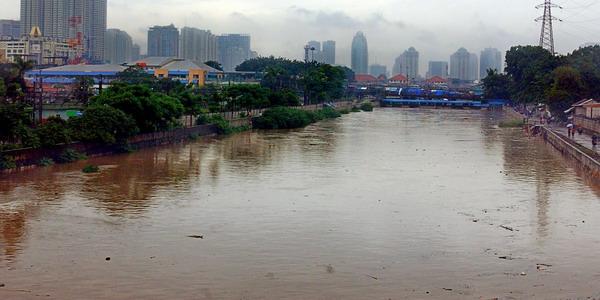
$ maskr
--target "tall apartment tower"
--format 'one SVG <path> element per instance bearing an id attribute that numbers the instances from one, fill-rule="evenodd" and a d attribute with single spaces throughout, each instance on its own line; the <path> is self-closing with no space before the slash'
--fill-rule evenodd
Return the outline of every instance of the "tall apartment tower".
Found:
<path id="1" fill-rule="evenodd" d="M 472 81 L 477 79 L 477 56 L 468 52 L 465 48 L 461 48 L 451 56 L 450 61 L 450 77 L 466 81 Z"/>
<path id="2" fill-rule="evenodd" d="M 234 71 L 237 66 L 246 60 L 250 59 L 251 55 L 251 39 L 250 35 L 244 34 L 224 34 L 218 37 L 218 60 L 221 64 L 225 72 L 226 71 Z"/>
<path id="3" fill-rule="evenodd" d="M 17 38 L 21 36 L 20 31 L 20 22 L 17 20 L 0 20 L 0 35 L 3 36 L 9 36 L 15 38 Z"/>
<path id="4" fill-rule="evenodd" d="M 428 71 L 426 76 L 427 78 L 431 78 L 437 76 L 442 77 L 440 78 L 447 79 L 448 77 L 448 62 L 444 61 L 430 61 Z"/>
<path id="5" fill-rule="evenodd" d="M 131 59 L 131 61 L 136 61 L 140 59 L 141 57 L 141 47 L 137 44 L 132 44 Z"/>
<path id="6" fill-rule="evenodd" d="M 335 65 L 336 61 L 336 42 L 331 40 L 327 40 L 329 41 L 324 41 L 322 45 L 322 50 L 324 57 L 324 62 L 331 65 Z"/>
<path id="7" fill-rule="evenodd" d="M 20 29 L 22 37 L 28 35 L 33 26 L 39 26 L 44 37 L 54 38 L 68 40 L 73 47 L 81 48 L 81 56 L 82 60 L 90 63 L 103 63 L 106 53 L 107 0 L 21 0 L 21 24 Z"/>
<path id="8" fill-rule="evenodd" d="M 132 48 L 133 44 L 131 36 L 127 32 L 117 29 L 108 29 L 106 39 L 107 37 L 107 53 L 106 58 L 107 62 L 114 64 L 122 64 L 133 60 L 132 55 Z"/>
<path id="9" fill-rule="evenodd" d="M 393 69 L 393 75 L 403 74 L 402 75 L 408 76 L 409 79 L 412 80 L 419 78 L 419 52 L 413 47 L 411 47 L 407 50 L 396 59 Z"/>
<path id="10" fill-rule="evenodd" d="M 487 69 L 497 70 L 498 72 L 502 72 L 502 64 L 501 53 L 498 49 L 489 47 L 481 51 L 480 60 L 480 78 L 483 78 L 487 76 Z"/>
<path id="11" fill-rule="evenodd" d="M 172 24 L 167 26 L 155 26 L 150 28 L 148 32 L 148 56 L 165 57 L 179 57 L 179 32 L 177 28 Z"/>
<path id="12" fill-rule="evenodd" d="M 363 32 L 360 31 L 355 34 L 352 44 L 351 51 L 351 69 L 358 75 L 367 75 L 368 73 L 369 62 L 368 51 L 368 46 L 366 37 Z"/>
<path id="13" fill-rule="evenodd" d="M 209 31 L 188 27 L 181 28 L 181 48 L 180 46 L 181 53 L 180 57 L 204 62 L 209 61 L 217 61 L 217 37 Z"/>

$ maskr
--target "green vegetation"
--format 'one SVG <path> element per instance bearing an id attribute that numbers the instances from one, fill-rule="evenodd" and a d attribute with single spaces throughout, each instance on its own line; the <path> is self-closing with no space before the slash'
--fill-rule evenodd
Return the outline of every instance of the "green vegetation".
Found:
<path id="1" fill-rule="evenodd" d="M 9 156 L 1 156 L 0 159 L 0 172 L 5 170 L 14 169 L 16 168 L 16 163 L 13 157 Z"/>
<path id="2" fill-rule="evenodd" d="M 140 132 L 133 118 L 121 110 L 108 106 L 93 106 L 84 110 L 83 116 L 75 117 L 69 119 L 68 126 L 75 140 L 92 142 L 100 144 L 112 144 L 124 142 L 127 138 Z"/>
<path id="3" fill-rule="evenodd" d="M 58 161 L 62 163 L 67 163 L 74 162 L 78 160 L 84 160 L 88 157 L 84 154 L 79 153 L 71 149 L 67 149 L 59 156 Z"/>
<path id="4" fill-rule="evenodd" d="M 523 120 L 512 120 L 510 121 L 504 122 L 500 122 L 499 125 L 500 128 L 520 128 L 524 126 L 525 124 Z"/>
<path id="5" fill-rule="evenodd" d="M 372 112 L 374 109 L 372 104 L 370 103 L 363 103 L 362 105 L 361 103 L 360 109 L 363 111 L 368 112 Z"/>
<path id="6" fill-rule="evenodd" d="M 50 166 L 54 164 L 54 162 L 51 158 L 43 157 L 43 159 L 42 157 L 38 163 L 38 166 Z"/>
<path id="7" fill-rule="evenodd" d="M 264 129 L 283 129 L 300 128 L 327 118 L 336 118 L 341 116 L 341 114 L 332 108 L 326 108 L 314 112 L 284 107 L 273 107 L 275 108 L 270 108 L 264 112 L 262 116 L 255 119 L 253 124 L 255 128 Z"/>
<path id="8" fill-rule="evenodd" d="M 96 165 L 87 165 L 89 166 L 85 166 L 82 170 L 83 173 L 96 173 L 100 172 L 100 168 Z"/>
<path id="9" fill-rule="evenodd" d="M 494 70 L 488 70 L 488 76 L 482 80 L 485 92 L 485 97 L 489 99 L 510 99 L 519 103 L 543 103 L 547 104 L 552 113 L 560 117 L 571 104 L 584 98 L 598 98 L 600 94 L 600 46 L 592 46 L 580 48 L 565 56 L 557 56 L 538 46 L 514 46 L 506 54 L 506 66 L 505 73 L 500 73 Z"/>
<path id="10" fill-rule="evenodd" d="M 34 131 L 34 135 L 35 134 L 39 140 L 41 146 L 50 146 L 65 143 L 71 143 L 72 139 L 72 135 L 69 130 L 67 126 L 67 121 L 57 117 L 49 117 L 46 122 L 37 127 Z"/>
<path id="11" fill-rule="evenodd" d="M 338 112 L 342 115 L 346 114 L 350 114 L 350 110 L 346 109 L 343 109 Z"/>

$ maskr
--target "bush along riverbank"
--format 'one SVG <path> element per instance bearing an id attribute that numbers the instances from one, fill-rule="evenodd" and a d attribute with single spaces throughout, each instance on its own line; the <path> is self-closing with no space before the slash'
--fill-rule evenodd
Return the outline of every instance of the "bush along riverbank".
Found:
<path id="1" fill-rule="evenodd" d="M 259 129 L 286 129 L 301 128 L 313 123 L 326 119 L 338 118 L 345 114 L 351 113 L 348 109 L 343 109 L 337 112 L 333 107 L 328 107 L 314 111 L 308 111 L 286 107 L 273 107 L 265 111 L 262 116 L 258 117 L 253 120 L 253 127 Z M 370 108 L 365 106 L 365 111 L 372 111 L 372 104 Z M 360 111 L 360 109 L 354 109 L 353 107 L 352 112 Z"/>

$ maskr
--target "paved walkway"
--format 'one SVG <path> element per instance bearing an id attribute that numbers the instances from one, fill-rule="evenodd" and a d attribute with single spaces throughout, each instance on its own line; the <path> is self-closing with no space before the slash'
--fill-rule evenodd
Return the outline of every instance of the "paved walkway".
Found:
<path id="1" fill-rule="evenodd" d="M 567 139 L 579 144 L 593 151 L 594 151 L 600 155 L 600 138 L 599 141 L 599 145 L 595 147 L 592 146 L 591 138 L 591 134 L 586 134 L 585 132 L 580 135 L 579 133 L 575 133 L 574 137 Z M 566 125 L 556 124 L 549 125 L 544 125 L 553 131 L 558 133 L 567 138 L 567 130 Z"/>

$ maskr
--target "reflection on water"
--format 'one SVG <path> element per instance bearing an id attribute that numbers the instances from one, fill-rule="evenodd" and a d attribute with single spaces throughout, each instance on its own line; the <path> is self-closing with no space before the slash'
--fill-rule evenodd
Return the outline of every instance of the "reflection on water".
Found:
<path id="1" fill-rule="evenodd" d="M 70 164 L 0 175 L 0 280 L 7 285 L 0 298 L 21 298 L 24 292 L 70 299 L 84 294 L 94 298 L 242 298 L 437 298 L 496 298 L 597 297 L 600 272 L 595 269 L 600 257 L 594 250 L 600 242 L 599 193 L 560 156 L 516 130 L 498 129 L 498 112 L 450 110 L 381 109 L 373 113 L 358 113 L 291 131 L 252 131 L 225 137 L 188 142 Z M 101 174 L 84 174 L 80 171 L 87 163 L 101 165 Z M 201 235 L 204 239 L 191 239 L 189 235 Z"/>

